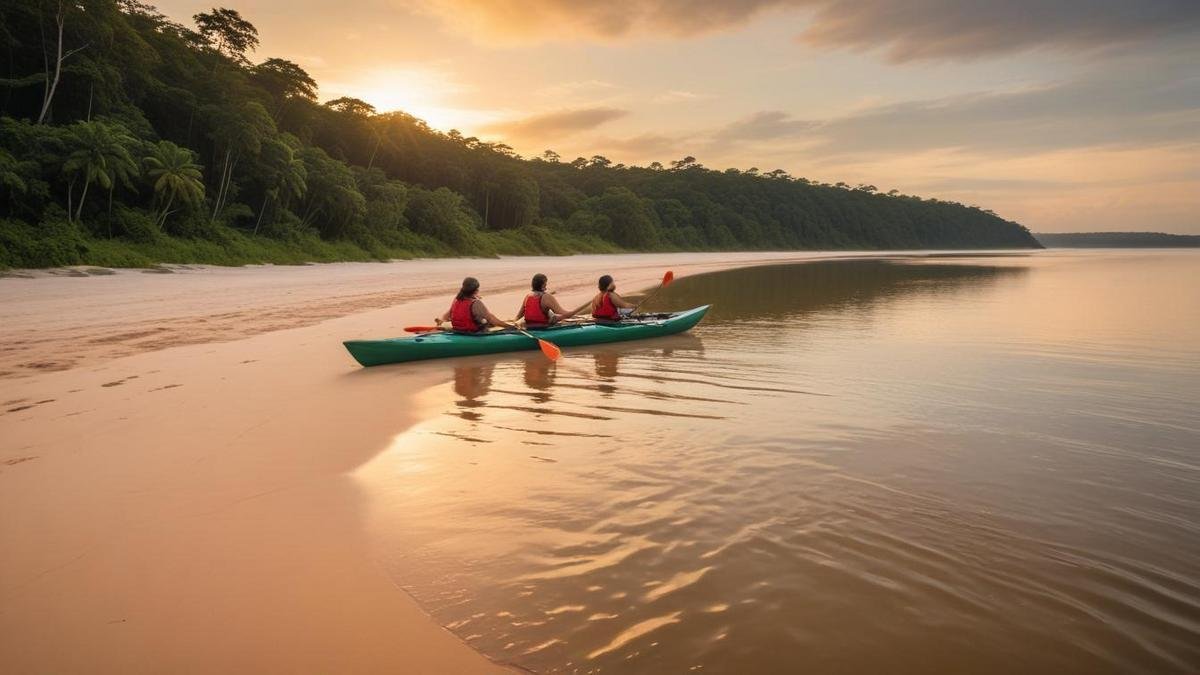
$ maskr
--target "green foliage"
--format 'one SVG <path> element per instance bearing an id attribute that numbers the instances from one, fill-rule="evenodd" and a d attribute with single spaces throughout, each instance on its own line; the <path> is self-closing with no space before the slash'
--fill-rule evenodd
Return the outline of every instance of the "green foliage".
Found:
<path id="1" fill-rule="evenodd" d="M 14 267 L 29 268 L 74 265 L 86 262 L 89 251 L 88 239 L 76 224 L 70 221 L 62 208 L 55 208 L 47 219 L 33 226 L 22 221 L 7 219 L 0 220 L 0 267 Z"/>
<path id="2" fill-rule="evenodd" d="M 197 13 L 193 18 L 197 24 L 200 35 L 218 52 L 239 61 L 245 61 L 245 52 L 254 50 L 259 44 L 257 29 L 249 22 L 243 19 L 236 10 L 220 8 L 207 13 Z"/>
<path id="3" fill-rule="evenodd" d="M 0 31 L 11 43 L 0 73 L 0 218 L 4 265 L 147 264 L 159 261 L 235 264 L 261 261 L 356 260 L 433 255 L 564 254 L 583 251 L 658 250 L 1037 247 L 1026 229 L 980 208 L 880 191 L 873 185 L 819 185 L 781 170 L 710 170 L 691 156 L 642 168 L 625 166 L 599 155 L 567 162 L 552 149 L 525 161 L 506 145 L 432 128 L 403 111 L 379 113 L 367 102 L 348 97 L 318 103 L 316 82 L 298 63 L 275 57 L 253 66 L 246 56 L 260 44 L 256 28 L 235 10 L 219 8 L 195 15 L 196 30 L 172 22 L 152 7 L 133 0 L 76 0 L 50 12 L 37 0 L 0 2 Z M 45 55 L 57 53 L 59 21 L 65 57 L 60 65 Z"/>
<path id="4" fill-rule="evenodd" d="M 147 176 L 153 188 L 156 202 L 162 204 L 160 213 L 156 222 L 157 227 L 161 227 L 171 213 L 171 206 L 176 203 L 180 209 L 200 205 L 204 197 L 204 185 L 202 181 L 201 166 L 195 163 L 192 151 L 180 147 L 169 141 L 161 141 L 150 148 L 149 154 L 143 158 Z"/>
<path id="5" fill-rule="evenodd" d="M 67 206 L 70 216 L 75 183 L 81 183 L 81 190 L 73 218 L 78 221 L 81 216 L 89 188 L 93 184 L 110 191 L 119 183 L 132 190 L 131 178 L 138 174 L 138 166 L 130 151 L 139 143 L 120 125 L 94 121 L 89 122 L 77 122 L 68 128 L 68 144 L 69 152 L 62 166 L 62 172 L 70 181 Z"/>

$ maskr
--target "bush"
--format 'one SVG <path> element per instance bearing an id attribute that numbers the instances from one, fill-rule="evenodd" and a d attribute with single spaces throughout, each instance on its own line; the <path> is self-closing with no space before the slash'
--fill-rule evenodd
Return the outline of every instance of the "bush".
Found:
<path id="1" fill-rule="evenodd" d="M 20 221 L 8 219 L 0 220 L 0 266 L 35 268 L 85 264 L 89 247 L 84 233 L 75 225 L 67 220 L 62 208 L 48 209 L 48 218 L 36 226 L 31 226 Z"/>
<path id="2" fill-rule="evenodd" d="M 148 243 L 156 240 L 163 234 L 155 221 L 154 216 L 143 211 L 131 208 L 119 204 L 114 206 L 112 213 L 105 213 L 96 219 L 99 231 L 112 232 L 114 236 L 123 237 L 135 242 Z"/>

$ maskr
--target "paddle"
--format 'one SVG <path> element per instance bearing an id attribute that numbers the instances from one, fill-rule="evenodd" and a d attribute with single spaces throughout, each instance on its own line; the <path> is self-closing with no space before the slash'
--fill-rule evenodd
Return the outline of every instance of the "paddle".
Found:
<path id="1" fill-rule="evenodd" d="M 659 287 L 657 287 L 649 293 L 639 302 L 634 306 L 634 312 L 643 303 L 663 287 L 669 284 L 673 281 L 674 277 L 673 271 L 668 270 L 664 275 Z M 590 301 L 575 310 L 576 314 L 586 308 L 590 305 Z"/>
<path id="2" fill-rule="evenodd" d="M 635 305 L 632 313 L 636 313 L 637 309 L 656 293 L 664 287 L 670 284 L 674 278 L 673 272 L 669 270 L 664 275 L 661 284 L 649 293 L 637 303 Z"/>
<path id="3" fill-rule="evenodd" d="M 537 341 L 539 347 L 544 354 L 553 361 L 559 360 L 562 356 L 561 349 L 556 345 L 546 340 L 538 338 L 530 333 L 520 328 L 514 327 L 515 330 L 528 337 Z M 413 333 L 427 333 L 439 331 L 442 328 L 435 326 L 409 326 L 402 329 L 406 332 Z"/>
<path id="4" fill-rule="evenodd" d="M 546 340 L 538 338 L 530 333 L 520 328 L 514 326 L 514 329 L 526 336 L 537 341 L 539 347 L 544 355 L 552 361 L 558 361 L 562 355 L 561 349 L 556 345 Z"/>

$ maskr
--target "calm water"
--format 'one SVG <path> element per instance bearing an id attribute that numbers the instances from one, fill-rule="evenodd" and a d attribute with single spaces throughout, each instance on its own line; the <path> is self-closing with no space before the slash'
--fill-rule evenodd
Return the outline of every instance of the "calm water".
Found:
<path id="1" fill-rule="evenodd" d="M 557 366 L 534 354 L 446 362 L 454 381 L 424 395 L 431 416 L 357 473 L 370 499 L 370 521 L 390 572 L 441 622 L 491 657 L 540 672 L 1198 672 L 1200 663 L 1200 254 L 1194 252 L 1048 252 L 1029 255 L 909 258 L 764 267 L 680 279 L 656 300 L 658 309 L 714 303 L 710 317 L 689 335 L 597 349 L 571 349 Z"/>

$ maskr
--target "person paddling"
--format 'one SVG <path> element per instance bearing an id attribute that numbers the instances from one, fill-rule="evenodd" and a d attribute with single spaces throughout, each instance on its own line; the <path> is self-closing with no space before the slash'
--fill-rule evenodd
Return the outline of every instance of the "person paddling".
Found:
<path id="1" fill-rule="evenodd" d="M 478 297 L 480 285 L 479 281 L 472 277 L 466 277 L 449 310 L 435 320 L 439 328 L 444 322 L 449 321 L 454 332 L 470 334 L 486 332 L 490 326 L 499 326 L 513 328 L 512 324 L 501 319 L 492 314 Z"/>
<path id="2" fill-rule="evenodd" d="M 579 310 L 569 312 L 564 310 L 554 296 L 546 291 L 547 279 L 546 275 L 539 273 L 534 275 L 531 284 L 532 292 L 525 297 L 516 315 L 517 320 L 524 318 L 526 328 L 543 328 L 576 315 Z"/>
<path id="3" fill-rule="evenodd" d="M 591 305 L 591 311 L 593 318 L 602 321 L 617 321 L 631 314 L 635 305 L 625 300 L 616 293 L 616 288 L 612 275 L 602 275 L 598 281 L 599 292 L 593 299 Z"/>

